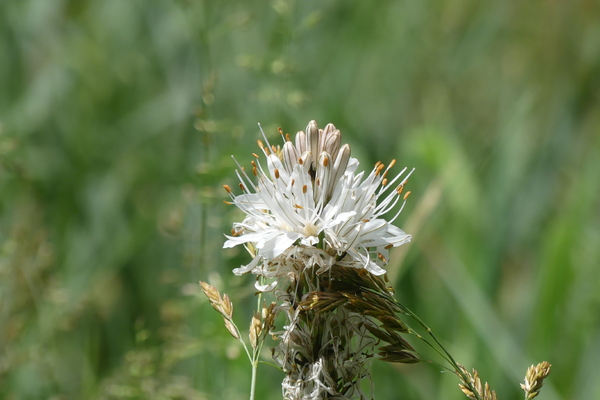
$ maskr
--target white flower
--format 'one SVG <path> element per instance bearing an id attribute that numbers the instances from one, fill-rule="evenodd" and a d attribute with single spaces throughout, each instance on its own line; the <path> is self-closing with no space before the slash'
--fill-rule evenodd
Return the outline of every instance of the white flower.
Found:
<path id="1" fill-rule="evenodd" d="M 403 208 L 389 221 L 382 218 L 401 200 L 405 200 L 408 194 L 402 196 L 402 189 L 412 171 L 405 175 L 406 167 L 389 182 L 387 175 L 395 160 L 387 167 L 378 162 L 369 175 L 355 172 L 359 162 L 350 156 L 350 145 L 340 146 L 341 134 L 332 123 L 319 130 L 315 121 L 311 121 L 304 132 L 297 132 L 294 145 L 286 134 L 283 148 L 271 146 L 265 137 L 266 147 L 259 139 L 258 144 L 266 158 L 266 168 L 260 163 L 258 155 L 253 154 L 256 160 L 252 162 L 252 173 L 257 179 L 256 184 L 239 164 L 236 171 L 243 194 L 235 196 L 229 186 L 224 185 L 234 204 L 246 214 L 244 221 L 233 225 L 232 234 L 224 244 L 225 249 L 243 244 L 256 251 L 252 262 L 233 271 L 238 275 L 249 272 L 272 278 L 286 274 L 286 264 L 300 258 L 299 253 L 321 267 L 320 273 L 335 264 L 363 268 L 378 276 L 386 272 L 381 267 L 387 263 L 388 249 L 410 242 L 411 236 L 391 224 Z"/>

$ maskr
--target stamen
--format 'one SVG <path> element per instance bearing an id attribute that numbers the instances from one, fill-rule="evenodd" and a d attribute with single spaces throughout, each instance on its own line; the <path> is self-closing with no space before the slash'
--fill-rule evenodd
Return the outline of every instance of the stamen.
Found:
<path id="1" fill-rule="evenodd" d="M 383 186 L 387 185 L 388 181 L 387 177 L 386 179 L 385 177 L 382 181 L 381 185 Z"/>
<path id="2" fill-rule="evenodd" d="M 378 258 L 382 260 L 385 263 L 387 263 L 387 261 L 384 256 L 380 253 L 378 253 Z"/>
<path id="3" fill-rule="evenodd" d="M 233 203 L 225 200 L 223 200 L 224 203 L 228 205 L 233 205 Z"/>
<path id="4" fill-rule="evenodd" d="M 240 182 L 239 186 L 242 191 L 246 191 L 246 190 L 245 186 L 241 183 Z"/>
<path id="5" fill-rule="evenodd" d="M 274 174 L 276 179 L 279 179 L 280 176 L 279 171 L 278 169 L 274 169 Z"/>
<path id="6" fill-rule="evenodd" d="M 291 186 L 294 186 L 295 182 L 295 179 L 292 179 L 291 182 Z"/>
<path id="7" fill-rule="evenodd" d="M 252 153 L 253 156 L 258 159 L 259 157 L 260 156 L 255 153 Z"/>
<path id="8" fill-rule="evenodd" d="M 289 134 L 285 134 L 285 138 L 287 142 L 291 142 L 291 138 Z"/>
<path id="9" fill-rule="evenodd" d="M 258 171 L 256 167 L 253 167 L 252 170 L 253 175 L 257 177 L 258 175 Z"/>
<path id="10" fill-rule="evenodd" d="M 303 166 L 304 162 L 302 158 L 300 158 L 299 157 L 298 162 L 301 166 L 302 164 Z"/>
<path id="11" fill-rule="evenodd" d="M 304 185 L 302 189 L 303 194 L 306 194 L 307 192 L 307 185 Z"/>
<path id="12" fill-rule="evenodd" d="M 227 185 L 223 185 L 223 187 L 230 195 L 232 192 L 231 188 Z"/>
<path id="13" fill-rule="evenodd" d="M 320 186 L 321 182 L 320 178 L 316 178 L 316 185 L 319 186 Z"/>
<path id="14" fill-rule="evenodd" d="M 385 168 L 385 165 L 381 163 L 380 162 L 376 169 L 375 175 L 379 175 L 381 171 Z"/>
<path id="15" fill-rule="evenodd" d="M 404 186 L 405 185 L 399 185 L 396 189 L 397 194 L 400 195 L 402 193 Z"/>
<path id="16" fill-rule="evenodd" d="M 393 244 L 388 244 L 390 245 L 387 245 L 383 248 L 387 250 L 388 250 L 394 247 Z"/>
<path id="17" fill-rule="evenodd" d="M 264 150 L 265 147 L 262 141 L 261 140 L 257 140 L 257 143 L 260 149 L 263 150 Z"/>
<path id="18" fill-rule="evenodd" d="M 302 209 L 305 207 L 300 206 L 302 205 L 294 204 L 293 206 L 298 209 Z"/>
<path id="19" fill-rule="evenodd" d="M 327 167 L 329 162 L 329 159 L 326 155 L 323 159 L 323 167 Z"/>
<path id="20" fill-rule="evenodd" d="M 412 192 L 410 191 L 409 191 L 404 195 L 403 200 L 406 200 L 410 194 Z"/>
<path id="21" fill-rule="evenodd" d="M 374 168 L 377 168 L 381 163 L 382 165 L 381 161 L 377 161 L 374 166 Z"/>

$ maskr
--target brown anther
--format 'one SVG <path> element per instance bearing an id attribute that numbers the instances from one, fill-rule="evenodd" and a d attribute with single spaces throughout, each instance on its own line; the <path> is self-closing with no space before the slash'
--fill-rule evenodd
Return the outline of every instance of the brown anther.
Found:
<path id="1" fill-rule="evenodd" d="M 240 182 L 239 186 L 242 191 L 246 191 L 246 190 L 245 186 L 241 183 Z"/>
<path id="2" fill-rule="evenodd" d="M 259 148 L 264 149 L 265 146 L 264 145 L 262 141 L 261 140 L 257 140 L 257 145 L 258 143 Z"/>
<path id="3" fill-rule="evenodd" d="M 396 163 L 396 160 L 394 159 L 392 159 L 388 167 L 388 168 L 392 168 Z"/>
<path id="4" fill-rule="evenodd" d="M 412 191 L 408 191 L 408 193 L 407 191 L 403 198 L 403 200 L 406 200 L 410 194 L 411 192 Z"/>
<path id="5" fill-rule="evenodd" d="M 302 189 L 302 191 L 304 194 L 307 193 L 307 185 L 304 185 Z"/>
<path id="6" fill-rule="evenodd" d="M 399 185 L 396 189 L 397 194 L 401 195 L 400 194 L 402 193 L 404 186 L 405 185 Z"/>
<path id="7" fill-rule="evenodd" d="M 387 177 L 386 179 L 385 177 L 382 181 L 381 185 L 382 183 L 382 187 L 383 186 L 387 185 L 388 181 Z"/>
<path id="8" fill-rule="evenodd" d="M 373 166 L 376 168 L 383 163 L 380 162 L 382 161 L 377 161 L 375 165 Z"/>
<path id="9" fill-rule="evenodd" d="M 278 127 L 278 130 L 279 134 L 283 136 L 284 133 L 281 127 Z"/>
<path id="10" fill-rule="evenodd" d="M 289 134 L 285 134 L 285 137 L 286 141 L 290 142 L 291 140 L 291 138 Z"/>
<path id="11" fill-rule="evenodd" d="M 321 182 L 320 178 L 316 178 L 316 185 L 319 186 L 320 186 Z"/>
<path id="12" fill-rule="evenodd" d="M 274 169 L 274 175 L 276 179 L 279 179 L 280 176 L 279 171 L 278 169 Z"/>
<path id="13" fill-rule="evenodd" d="M 323 160 L 323 166 L 326 167 L 327 167 L 329 162 L 329 159 L 326 155 Z"/>
<path id="14" fill-rule="evenodd" d="M 383 248 L 387 250 L 388 250 L 392 248 L 393 248 L 393 244 L 388 244 L 390 245 L 387 245 Z"/>
<path id="15" fill-rule="evenodd" d="M 271 148 L 274 153 L 277 153 L 277 147 L 274 145 L 272 145 Z"/>
<path id="16" fill-rule="evenodd" d="M 298 161 L 299 164 L 302 165 L 303 165 L 304 162 L 302 158 L 299 158 Z"/>
<path id="17" fill-rule="evenodd" d="M 223 185 L 223 187 L 227 192 L 231 194 L 232 192 L 231 188 L 227 185 Z"/>
<path id="18" fill-rule="evenodd" d="M 291 186 L 294 186 L 295 182 L 295 179 L 292 179 L 291 182 Z"/>
<path id="19" fill-rule="evenodd" d="M 225 200 L 223 200 L 224 203 L 228 205 L 233 205 L 233 203 Z"/>
<path id="20" fill-rule="evenodd" d="M 369 219 L 362 219 L 361 221 L 366 223 L 370 221 Z"/>
<path id="21" fill-rule="evenodd" d="M 252 157 L 253 156 L 258 159 L 259 157 L 260 156 L 255 153 L 252 153 Z"/>
<path id="22" fill-rule="evenodd" d="M 298 209 L 302 209 L 304 208 L 300 205 L 296 204 L 294 204 L 294 207 Z"/>
<path id="23" fill-rule="evenodd" d="M 252 172 L 254 176 L 258 176 L 258 171 L 256 167 L 253 167 L 252 170 Z"/>
<path id="24" fill-rule="evenodd" d="M 265 153 L 266 156 L 269 156 L 271 153 L 268 147 L 264 147 L 264 149 L 263 149 Z"/>
<path id="25" fill-rule="evenodd" d="M 385 165 L 381 163 L 377 166 L 375 174 L 378 175 L 379 175 L 379 174 L 385 167 Z"/>
<path id="26" fill-rule="evenodd" d="M 380 253 L 378 253 L 378 258 L 382 260 L 385 263 L 387 263 L 387 261 L 384 256 Z"/>

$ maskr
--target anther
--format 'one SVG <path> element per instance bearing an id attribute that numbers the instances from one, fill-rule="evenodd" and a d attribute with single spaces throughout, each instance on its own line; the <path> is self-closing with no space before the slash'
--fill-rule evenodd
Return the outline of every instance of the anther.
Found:
<path id="1" fill-rule="evenodd" d="M 304 162 L 302 158 L 299 158 L 298 161 L 299 164 L 302 165 L 303 165 Z"/>
<path id="2" fill-rule="evenodd" d="M 274 145 L 272 145 L 271 148 L 274 153 L 277 153 L 277 147 Z"/>
<path id="3" fill-rule="evenodd" d="M 407 191 L 403 198 L 403 200 L 406 200 L 410 194 L 411 192 L 412 191 L 408 191 L 408 193 Z"/>
<path id="4" fill-rule="evenodd" d="M 294 207 L 298 209 L 302 209 L 304 208 L 300 205 L 296 204 L 294 204 Z"/>
<path id="5" fill-rule="evenodd" d="M 239 186 L 242 191 L 246 191 L 246 190 L 245 186 L 241 183 L 240 182 Z"/>
<path id="6" fill-rule="evenodd" d="M 320 186 L 321 181 L 320 178 L 316 178 L 316 185 L 319 186 Z"/>
<path id="7" fill-rule="evenodd" d="M 302 191 L 304 194 L 307 193 L 307 185 L 304 185 L 302 189 Z"/>
<path id="8" fill-rule="evenodd" d="M 367 219 L 362 219 L 361 221 L 365 223 L 367 223 L 371 220 Z"/>
<path id="9" fill-rule="evenodd" d="M 390 245 L 387 245 L 383 248 L 387 250 L 388 250 L 394 247 L 393 244 L 388 244 Z"/>
<path id="10" fill-rule="evenodd" d="M 388 168 L 392 168 L 396 163 L 396 160 L 394 159 L 392 159 L 388 167 Z"/>
<path id="11" fill-rule="evenodd" d="M 329 162 L 329 159 L 326 155 L 323 159 L 323 166 L 326 167 L 327 167 Z"/>
<path id="12" fill-rule="evenodd" d="M 232 192 L 231 188 L 227 185 L 223 185 L 223 187 L 227 192 L 231 194 Z"/>
<path id="13" fill-rule="evenodd" d="M 252 157 L 253 156 L 258 159 L 259 157 L 260 156 L 255 153 L 252 153 Z"/>
<path id="14" fill-rule="evenodd" d="M 381 163 L 377 166 L 377 168 L 375 174 L 378 175 L 379 175 L 379 174 L 385 167 L 385 165 Z"/>
<path id="15" fill-rule="evenodd" d="M 257 177 L 258 175 L 258 171 L 256 167 L 253 167 L 252 170 L 253 175 Z"/>
<path id="16" fill-rule="evenodd" d="M 289 134 L 285 134 L 285 137 L 286 141 L 291 142 L 291 138 Z"/>
<path id="17" fill-rule="evenodd" d="M 258 143 L 259 148 L 264 149 L 265 146 L 264 145 L 262 141 L 261 140 L 257 140 L 257 145 Z"/>
<path id="18" fill-rule="evenodd" d="M 384 256 L 380 253 L 378 253 L 378 258 L 382 260 L 385 263 L 387 263 L 387 261 Z"/>
<path id="19" fill-rule="evenodd" d="M 399 185 L 396 189 L 397 194 L 400 195 L 402 193 L 404 186 L 405 185 Z"/>
<path id="20" fill-rule="evenodd" d="M 225 200 L 223 200 L 224 203 L 228 205 L 233 205 L 233 203 Z"/>
<path id="21" fill-rule="evenodd" d="M 382 186 L 386 186 L 388 182 L 388 179 L 386 178 L 385 177 L 382 181 Z"/>
<path id="22" fill-rule="evenodd" d="M 274 175 L 276 179 L 279 179 L 280 176 L 279 171 L 278 169 L 274 169 Z"/>
<path id="23" fill-rule="evenodd" d="M 294 186 L 295 182 L 295 179 L 292 179 L 291 182 L 291 186 Z"/>
<path id="24" fill-rule="evenodd" d="M 376 168 L 383 163 L 380 162 L 382 161 L 377 161 L 375 165 L 373 166 Z"/>

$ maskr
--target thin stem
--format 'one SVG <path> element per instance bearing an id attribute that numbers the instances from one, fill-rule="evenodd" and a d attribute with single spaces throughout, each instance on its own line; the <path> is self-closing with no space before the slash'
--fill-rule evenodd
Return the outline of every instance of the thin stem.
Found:
<path id="1" fill-rule="evenodd" d="M 250 400 L 254 400 L 255 392 L 256 381 L 257 369 L 258 363 L 254 360 L 253 359 L 252 366 L 251 384 L 250 395 Z"/>

